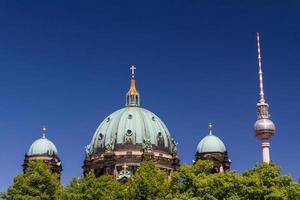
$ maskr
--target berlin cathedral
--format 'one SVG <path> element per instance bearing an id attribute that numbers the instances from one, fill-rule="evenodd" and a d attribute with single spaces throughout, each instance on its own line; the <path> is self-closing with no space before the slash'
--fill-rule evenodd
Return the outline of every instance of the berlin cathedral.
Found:
<path id="1" fill-rule="evenodd" d="M 96 130 L 89 144 L 85 148 L 85 157 L 83 161 L 83 175 L 91 171 L 98 177 L 105 174 L 113 175 L 118 180 L 124 182 L 137 170 L 141 162 L 145 160 L 152 160 L 156 162 L 160 169 L 164 170 L 169 175 L 180 167 L 180 161 L 177 151 L 177 143 L 172 136 L 164 122 L 156 115 L 152 112 L 140 106 L 140 95 L 136 86 L 135 72 L 136 68 L 133 64 L 130 69 L 131 71 L 130 86 L 126 96 L 126 103 L 124 108 L 115 111 L 108 115 L 100 124 Z M 262 69 L 259 36 L 257 32 L 258 59 L 259 71 L 260 98 L 257 104 L 257 119 L 254 125 L 254 132 L 256 136 L 261 142 L 263 162 L 270 163 L 269 146 L 269 141 L 275 132 L 275 124 L 271 121 L 268 109 L 269 107 L 264 98 Z M 202 138 L 195 149 L 195 161 L 200 160 L 209 160 L 213 162 L 214 166 L 213 173 L 221 173 L 230 169 L 231 162 L 225 145 L 220 138 L 213 134 L 213 124 L 208 124 L 208 135 Z M 25 156 L 23 167 L 24 173 L 29 161 L 34 160 L 42 160 L 52 166 L 52 171 L 60 174 L 62 171 L 62 161 L 60 160 L 56 146 L 46 136 L 47 128 L 42 128 L 42 137 L 33 142 Z"/>

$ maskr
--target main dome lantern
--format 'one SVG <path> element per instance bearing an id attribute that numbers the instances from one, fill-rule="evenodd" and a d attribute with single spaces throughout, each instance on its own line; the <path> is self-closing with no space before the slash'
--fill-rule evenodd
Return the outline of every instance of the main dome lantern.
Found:
<path id="1" fill-rule="evenodd" d="M 175 141 L 171 136 L 166 126 L 160 118 L 149 110 L 140 107 L 140 96 L 136 88 L 134 73 L 136 68 L 132 64 L 131 68 L 132 74 L 130 82 L 130 88 L 126 95 L 126 107 L 125 107 L 114 112 L 107 116 L 100 124 L 96 130 L 90 144 L 86 146 L 86 156 L 83 168 L 85 173 L 89 171 L 93 171 L 97 177 L 104 174 L 112 174 L 117 178 L 122 171 L 122 166 L 126 165 L 129 172 L 134 173 L 142 161 L 150 159 L 156 161 L 160 167 L 170 173 L 178 167 L 179 161 L 177 154 L 177 145 Z"/>

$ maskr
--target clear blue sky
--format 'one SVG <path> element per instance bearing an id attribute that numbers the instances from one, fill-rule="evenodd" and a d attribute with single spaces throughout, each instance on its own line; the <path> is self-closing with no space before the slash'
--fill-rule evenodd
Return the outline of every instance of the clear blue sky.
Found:
<path id="1" fill-rule="evenodd" d="M 214 133 L 220 137 L 226 145 L 232 162 L 232 169 L 241 172 L 252 167 L 261 160 L 261 151 L 260 144 L 253 134 L 252 126 L 256 119 L 256 104 L 258 100 L 258 92 L 256 32 L 261 32 L 261 40 L 266 99 L 270 106 L 270 112 L 278 130 L 271 141 L 271 159 L 283 167 L 283 172 L 292 174 L 295 180 L 300 177 L 299 145 L 300 81 L 300 36 L 299 15 L 300 5 L 298 1 L 251 1 L 204 1 L 86 1 L 20 1 L 2 0 L 0 6 L 0 191 L 4 191 L 17 173 L 21 172 L 24 155 L 33 141 L 41 136 L 40 128 L 44 125 L 48 127 L 48 136 L 57 146 L 63 165 L 63 183 L 69 181 L 71 177 L 81 175 L 84 156 L 84 146 L 89 143 L 95 130 L 101 121 L 110 113 L 124 106 L 125 102 L 125 94 L 129 86 L 129 67 L 133 62 L 137 68 L 136 76 L 138 89 L 141 95 L 141 105 L 157 114 L 167 125 L 172 135 L 178 142 L 178 147 L 182 164 L 191 163 L 194 158 L 197 143 L 207 134 L 207 125 L 210 121 L 215 124 Z"/>

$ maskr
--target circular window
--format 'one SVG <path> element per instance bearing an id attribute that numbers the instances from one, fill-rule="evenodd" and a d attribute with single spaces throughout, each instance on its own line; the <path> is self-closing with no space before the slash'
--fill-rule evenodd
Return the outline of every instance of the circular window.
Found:
<path id="1" fill-rule="evenodd" d="M 132 115 L 130 113 L 128 116 L 128 119 L 132 119 Z"/>
<path id="2" fill-rule="evenodd" d="M 98 140 L 102 140 L 103 138 L 103 134 L 101 133 L 100 132 Z"/>
<path id="3" fill-rule="evenodd" d="M 106 121 L 107 122 L 111 121 L 110 120 L 110 117 L 108 117 Z"/>
<path id="4" fill-rule="evenodd" d="M 152 120 L 155 121 L 156 120 L 154 116 L 152 116 Z"/>
<path id="5" fill-rule="evenodd" d="M 128 129 L 126 133 L 127 136 L 130 136 L 134 133 L 132 131 Z"/>

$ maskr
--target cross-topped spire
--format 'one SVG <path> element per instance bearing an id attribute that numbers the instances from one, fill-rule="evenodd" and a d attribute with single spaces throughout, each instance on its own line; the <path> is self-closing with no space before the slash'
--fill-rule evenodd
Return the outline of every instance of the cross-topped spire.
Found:
<path id="1" fill-rule="evenodd" d="M 260 36 L 258 31 L 257 33 L 257 40 L 258 56 L 258 61 L 259 71 L 258 75 L 259 73 L 260 89 L 260 103 L 265 103 L 264 95 L 263 82 L 263 74 L 262 69 L 261 56 L 260 41 Z"/>
<path id="2" fill-rule="evenodd" d="M 136 67 L 133 65 L 132 64 L 130 68 L 131 72 L 130 88 L 126 95 L 126 106 L 139 106 L 140 104 L 140 99 L 139 94 L 136 88 L 135 82 L 135 78 L 134 78 Z"/>
<path id="3" fill-rule="evenodd" d="M 134 78 L 134 76 L 136 68 L 134 65 L 131 65 L 130 69 L 131 71 L 132 78 Z"/>

